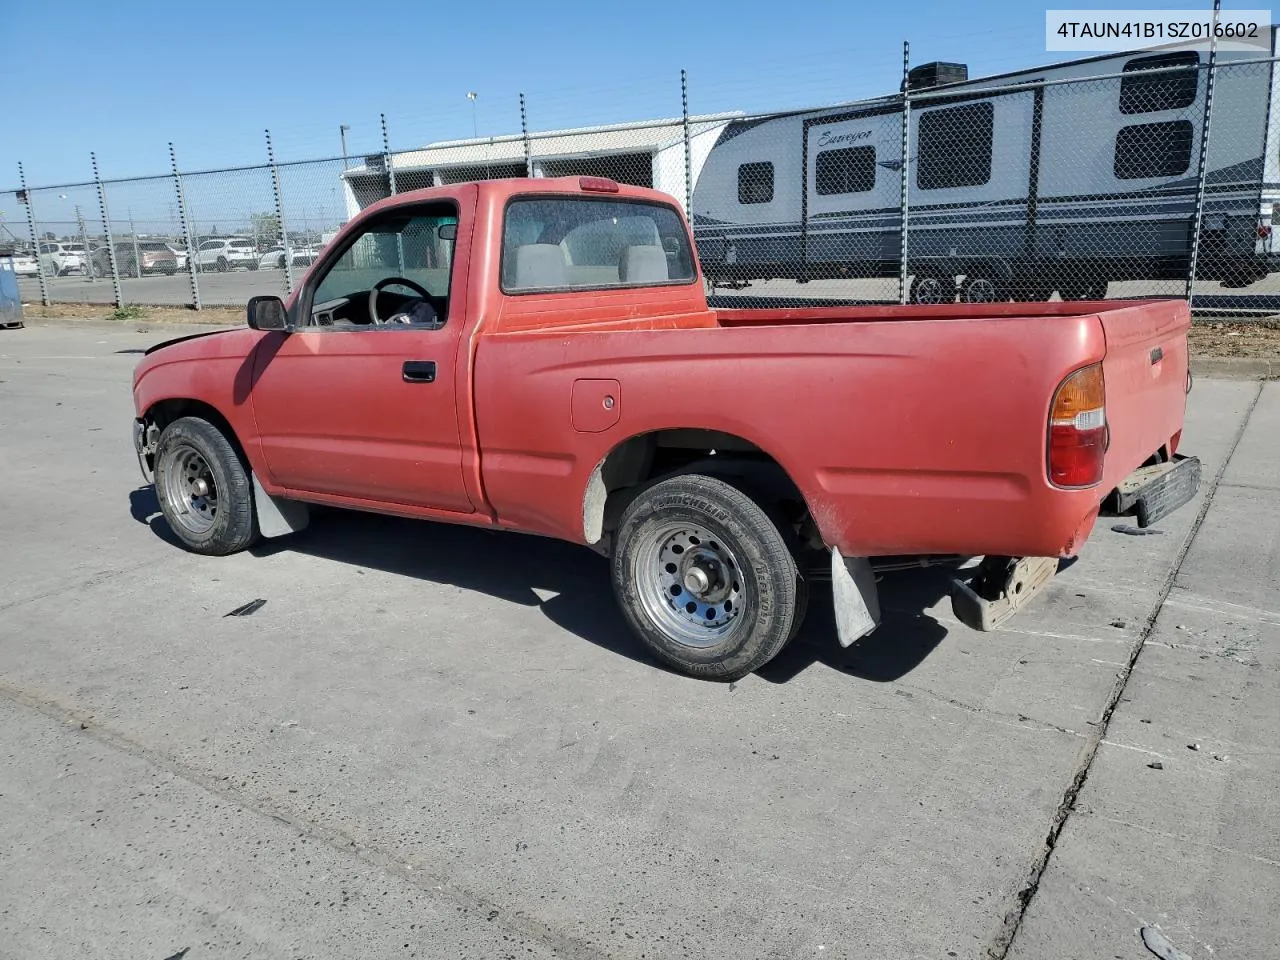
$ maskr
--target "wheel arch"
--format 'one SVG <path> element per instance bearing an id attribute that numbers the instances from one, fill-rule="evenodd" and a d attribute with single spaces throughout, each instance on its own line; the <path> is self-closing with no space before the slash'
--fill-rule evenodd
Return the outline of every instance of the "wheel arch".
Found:
<path id="1" fill-rule="evenodd" d="M 253 466 L 245 447 L 228 418 L 214 404 L 192 398 L 172 397 L 153 401 L 139 419 L 144 422 L 144 435 L 147 441 L 143 451 L 149 469 L 154 471 L 155 442 L 162 431 L 171 423 L 181 418 L 191 416 L 206 420 L 218 429 L 226 438 L 247 470 L 252 470 Z"/>
<path id="2" fill-rule="evenodd" d="M 687 473 L 700 473 L 733 483 L 762 505 L 784 516 L 803 540 L 817 535 L 810 504 L 799 484 L 776 456 L 752 440 L 732 432 L 704 428 L 680 427 L 657 429 L 633 435 L 617 443 L 598 463 L 590 475 L 582 498 L 582 518 L 585 543 L 608 556 L 619 519 L 631 500 L 647 487 L 663 479 Z"/>

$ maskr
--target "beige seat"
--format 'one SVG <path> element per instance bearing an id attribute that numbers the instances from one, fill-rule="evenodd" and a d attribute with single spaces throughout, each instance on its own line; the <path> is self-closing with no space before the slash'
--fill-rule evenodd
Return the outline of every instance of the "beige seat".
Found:
<path id="1" fill-rule="evenodd" d="M 624 248 L 619 267 L 619 277 L 622 283 L 635 284 L 657 283 L 670 279 L 666 254 L 662 247 L 655 245 L 632 245 Z"/>
<path id="2" fill-rule="evenodd" d="M 544 288 L 567 287 L 567 273 L 564 253 L 558 244 L 527 244 L 515 248 L 515 287 L 519 289 Z"/>

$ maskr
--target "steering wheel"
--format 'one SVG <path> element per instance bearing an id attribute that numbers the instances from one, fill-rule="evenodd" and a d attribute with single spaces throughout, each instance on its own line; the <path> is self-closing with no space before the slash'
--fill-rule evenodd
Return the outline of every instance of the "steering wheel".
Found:
<path id="1" fill-rule="evenodd" d="M 373 325 L 385 325 L 388 321 L 381 319 L 377 311 L 377 297 L 384 287 L 395 285 L 402 285 L 412 290 L 425 300 L 430 300 L 431 296 L 428 291 L 416 283 L 403 277 L 389 277 L 381 280 L 374 284 L 369 293 L 368 311 Z"/>

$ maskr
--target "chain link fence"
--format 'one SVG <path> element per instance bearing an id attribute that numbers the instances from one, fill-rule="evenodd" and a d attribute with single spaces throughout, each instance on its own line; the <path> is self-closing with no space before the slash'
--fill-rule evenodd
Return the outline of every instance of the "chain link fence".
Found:
<path id="1" fill-rule="evenodd" d="M 738 306 L 822 303 L 924 303 L 1017 300 L 1189 297 L 1196 312 L 1280 313 L 1280 251 L 1272 234 L 1272 206 L 1280 200 L 1280 131 L 1275 120 L 1277 61 L 1260 59 L 1210 64 L 1203 52 L 1140 53 L 1107 62 L 1110 75 L 1084 64 L 1077 77 L 1046 67 L 1045 76 L 949 83 L 945 71 L 929 80 L 913 70 L 895 95 L 831 107 L 781 113 L 690 115 L 686 97 L 681 114 L 662 120 L 465 139 L 393 152 L 383 118 L 381 152 L 278 164 L 268 140 L 264 165 L 183 173 L 171 151 L 170 175 L 28 189 L 22 194 L 32 225 L 0 222 L 34 256 L 19 284 L 27 301 L 239 307 L 255 294 L 289 294 L 342 225 L 376 200 L 398 193 L 478 179 L 591 175 L 664 190 L 688 212 L 712 303 Z"/>

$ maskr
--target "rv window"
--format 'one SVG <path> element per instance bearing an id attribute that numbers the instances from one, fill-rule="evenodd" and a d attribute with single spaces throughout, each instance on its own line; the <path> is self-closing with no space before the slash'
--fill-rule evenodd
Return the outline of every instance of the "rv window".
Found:
<path id="1" fill-rule="evenodd" d="M 918 188 L 928 190 L 984 185 L 989 181 L 991 173 L 993 134 L 994 128 L 993 105 L 989 100 L 952 108 L 929 110 L 920 115 L 916 183 Z"/>
<path id="2" fill-rule="evenodd" d="M 1115 148 L 1114 171 L 1116 179 L 1139 179 L 1177 176 L 1186 173 L 1189 167 L 1192 149 L 1193 129 L 1190 121 L 1180 120 L 1123 127 L 1117 134 Z"/>
<path id="3" fill-rule="evenodd" d="M 871 146 L 856 147 L 822 151 L 816 156 L 816 192 L 820 195 L 845 194 L 870 191 L 874 188 L 876 176 L 875 148 Z"/>
<path id="4" fill-rule="evenodd" d="M 1119 97 L 1120 113 L 1128 115 L 1184 108 L 1192 104 L 1196 98 L 1199 73 L 1195 68 L 1199 63 L 1199 54 L 1193 51 L 1157 55 L 1130 60 L 1124 65 Z M 1140 71 L 1147 71 L 1166 67 L 1161 73 L 1141 75 Z M 1166 69 L 1180 66 L 1189 68 L 1185 70 Z"/>
<path id="5" fill-rule="evenodd" d="M 740 204 L 768 203 L 773 199 L 774 185 L 774 168 L 772 162 L 754 162 L 740 165 L 738 169 L 738 198 Z"/>

